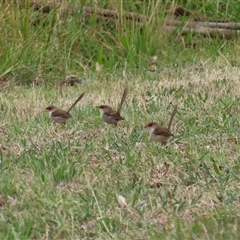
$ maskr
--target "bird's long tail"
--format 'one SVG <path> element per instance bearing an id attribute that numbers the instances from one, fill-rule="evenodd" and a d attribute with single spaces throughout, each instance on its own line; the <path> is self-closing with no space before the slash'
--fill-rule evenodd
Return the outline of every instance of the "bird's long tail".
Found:
<path id="1" fill-rule="evenodd" d="M 75 105 L 81 100 L 84 95 L 84 93 L 82 93 L 71 106 L 68 110 L 67 112 L 70 112 Z"/>
<path id="2" fill-rule="evenodd" d="M 170 130 L 173 120 L 173 119 L 176 114 L 178 106 L 176 105 L 174 108 L 173 112 L 172 112 L 170 120 L 168 124 L 168 129 Z"/>
<path id="3" fill-rule="evenodd" d="M 117 111 L 120 115 L 120 112 L 122 108 L 124 102 L 128 93 L 128 88 L 126 87 L 123 93 L 123 95 L 120 103 Z"/>

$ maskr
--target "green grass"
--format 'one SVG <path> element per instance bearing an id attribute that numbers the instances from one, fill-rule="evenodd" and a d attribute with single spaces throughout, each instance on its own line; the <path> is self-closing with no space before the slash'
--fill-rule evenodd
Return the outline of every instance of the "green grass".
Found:
<path id="1" fill-rule="evenodd" d="M 44 17 L 42 23 L 34 27 L 30 23 L 32 11 L 26 8 L 16 9 L 14 5 L 2 4 L 0 45 L 5 47 L 0 50 L 1 89 L 0 100 L 0 239 L 238 239 L 240 226 L 239 215 L 239 161 L 240 157 L 239 142 L 240 96 L 238 40 L 210 39 L 190 34 L 182 38 L 174 33 L 164 36 L 155 24 L 164 17 L 155 18 L 139 32 L 139 26 L 131 25 L 109 30 L 109 26 L 97 24 L 93 20 L 88 23 L 81 22 L 77 16 L 60 23 L 56 12 Z M 179 107 L 172 129 L 175 136 L 165 148 L 151 141 L 144 129 L 145 124 L 153 120 L 166 125 L 176 102 Z M 121 122 L 117 129 L 103 123 L 95 106 L 107 103 L 116 109 L 126 84 L 130 89 L 121 114 L 126 120 Z M 81 92 L 85 92 L 85 96 L 71 112 L 73 117 L 63 126 L 52 123 L 44 109 L 51 103 L 66 110 Z M 228 12 L 212 11 L 213 3 L 200 4 L 199 14 L 211 14 L 213 18 L 224 15 L 224 19 L 234 20 L 238 10 L 235 3 L 228 0 Z M 154 9 L 160 10 L 170 6 L 170 2 L 150 4 L 148 8 L 123 0 L 124 9 L 148 14 Z M 61 89 L 56 86 L 70 72 L 85 78 L 84 84 Z M 149 71 L 148 60 L 154 55 L 158 56 L 154 71 Z M 32 81 L 40 75 L 44 82 L 36 88 Z M 195 2 L 188 1 L 186 6 L 196 11 Z M 104 1 L 97 6 L 106 7 L 113 2 Z M 119 195 L 125 199 L 127 206 L 123 206 L 119 200 Z M 100 71 L 95 70 L 96 61 L 102 66 Z"/>
<path id="2" fill-rule="evenodd" d="M 216 67 L 214 74 L 202 76 L 203 86 L 198 85 L 196 79 L 201 77 L 196 72 L 182 69 L 182 73 L 188 81 L 182 82 L 184 86 L 178 96 L 175 90 L 179 79 L 176 74 L 174 82 L 166 80 L 159 82 L 157 78 L 151 82 L 142 77 L 136 76 L 131 78 L 129 95 L 123 109 L 123 114 L 126 119 L 117 129 L 107 126 L 100 119 L 98 111 L 93 107 L 101 102 L 116 106 L 125 83 L 113 77 L 111 83 L 101 80 L 102 89 L 96 87 L 97 82 L 90 82 L 83 87 L 68 88 L 60 96 L 60 91 L 44 87 L 34 88 L 18 87 L 2 93 L 1 136 L 1 226 L 1 238 L 109 238 L 110 234 L 114 238 L 183 238 L 237 238 L 239 225 L 238 221 L 239 183 L 239 159 L 238 120 L 239 100 L 234 91 L 228 89 L 238 88 L 237 69 L 230 67 L 225 67 L 226 73 L 231 72 L 230 79 L 227 83 L 222 84 L 214 80 L 223 70 Z M 149 120 L 156 120 L 166 125 L 172 108 L 166 110 L 170 101 L 179 103 L 179 110 L 174 122 L 173 131 L 176 137 L 166 148 L 161 148 L 158 144 L 151 142 L 143 127 Z M 47 114 L 43 112 L 45 106 L 53 102 L 60 107 L 67 108 L 80 91 L 85 91 L 86 96 L 72 111 L 73 118 L 63 127 L 52 123 Z M 121 195 L 125 198 L 130 210 L 119 205 L 116 195 Z"/>

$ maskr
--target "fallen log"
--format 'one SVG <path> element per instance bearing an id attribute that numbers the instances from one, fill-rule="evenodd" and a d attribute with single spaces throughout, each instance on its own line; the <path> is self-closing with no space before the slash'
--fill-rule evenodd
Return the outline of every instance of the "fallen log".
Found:
<path id="1" fill-rule="evenodd" d="M 195 28 L 200 27 L 212 28 L 225 29 L 240 30 L 240 23 L 230 22 L 208 22 L 194 21 L 190 21 L 188 20 L 184 23 L 186 27 L 191 27 Z M 179 20 L 170 19 L 166 19 L 164 22 L 165 25 L 174 26 L 178 26 L 183 25 L 183 22 Z"/>
<path id="2" fill-rule="evenodd" d="M 180 6 L 177 6 L 172 8 L 165 11 L 166 17 L 162 25 L 163 30 L 167 32 L 178 31 L 182 34 L 186 34 L 190 32 L 194 32 L 203 36 L 218 37 L 216 36 L 223 37 L 229 39 L 233 37 L 239 37 L 240 23 L 238 22 L 211 22 L 206 21 L 207 17 L 196 13 L 190 10 L 184 8 Z M 86 18 L 96 17 L 97 21 L 103 21 L 107 22 L 111 20 L 117 21 L 121 18 L 141 24 L 148 21 L 149 17 L 141 14 L 130 12 L 119 12 L 115 10 L 95 8 L 85 6 L 82 8 L 83 16 Z M 52 10 L 58 8 L 66 13 L 70 14 L 80 10 L 79 8 L 73 5 L 67 7 L 66 3 L 57 3 L 53 2 L 47 3 L 43 3 L 40 1 L 35 0 L 30 3 L 34 10 L 41 11 L 44 13 L 48 13 Z M 169 19 L 174 16 L 177 16 L 178 18 L 182 16 L 188 16 L 191 17 L 187 20 L 183 20 Z M 205 20 L 201 21 L 199 19 Z"/>
<path id="3" fill-rule="evenodd" d="M 201 27 L 193 28 L 189 27 L 185 27 L 179 30 L 180 33 L 183 34 L 187 34 L 190 32 L 199 34 L 205 37 L 209 36 L 212 37 L 223 37 L 227 39 L 230 39 L 234 37 L 240 37 L 240 30 L 235 30 L 235 31 L 228 29 L 212 28 L 208 28 L 200 26 Z M 164 29 L 167 32 L 171 32 L 176 31 L 178 26 L 165 26 Z"/>
<path id="4" fill-rule="evenodd" d="M 127 19 L 128 20 L 133 20 L 138 22 L 146 20 L 149 18 L 143 15 L 131 12 L 120 13 L 114 10 L 104 9 L 95 8 L 87 7 L 83 7 L 83 12 L 86 14 L 97 15 L 95 14 L 105 17 L 110 18 L 119 19 L 119 15 L 120 16 Z"/>

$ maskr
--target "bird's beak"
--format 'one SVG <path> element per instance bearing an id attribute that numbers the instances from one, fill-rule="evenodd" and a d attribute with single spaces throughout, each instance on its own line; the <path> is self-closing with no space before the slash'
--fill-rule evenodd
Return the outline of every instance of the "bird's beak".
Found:
<path id="1" fill-rule="evenodd" d="M 99 106 L 96 106 L 96 108 L 99 108 Z"/>
<path id="2" fill-rule="evenodd" d="M 147 125 L 145 126 L 143 127 L 146 128 L 149 126 Z"/>

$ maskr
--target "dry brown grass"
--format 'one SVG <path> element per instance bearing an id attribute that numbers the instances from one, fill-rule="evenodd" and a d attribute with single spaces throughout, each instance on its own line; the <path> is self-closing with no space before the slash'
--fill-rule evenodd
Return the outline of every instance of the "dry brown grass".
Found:
<path id="1" fill-rule="evenodd" d="M 235 169 L 238 165 L 239 152 L 237 143 L 227 139 L 237 137 L 238 121 L 238 98 L 240 83 L 238 79 L 239 69 L 235 67 L 215 65 L 209 69 L 203 65 L 201 71 L 191 67 L 172 71 L 166 69 L 156 73 L 150 73 L 145 76 L 136 76 L 130 75 L 117 82 L 113 74 L 107 81 L 100 75 L 97 81 L 93 82 L 89 79 L 85 85 L 65 88 L 61 90 L 54 88 L 46 91 L 45 87 L 31 88 L 16 86 L 10 90 L 3 90 L 1 97 L 3 113 L 1 121 L 1 147 L 3 159 L 2 163 L 11 173 L 15 191 L 24 190 L 17 198 L 11 197 L 8 204 L 3 191 L 1 195 L 3 212 L 10 208 L 17 218 L 30 217 L 29 211 L 40 212 L 48 218 L 56 214 L 66 222 L 62 228 L 72 236 L 79 236 L 78 227 L 84 232 L 82 237 L 98 233 L 106 239 L 107 234 L 95 228 L 101 225 L 106 232 L 110 231 L 114 236 L 129 236 L 130 232 L 135 236 L 141 236 L 135 231 L 139 223 L 145 226 L 149 226 L 156 231 L 171 232 L 180 221 L 186 232 L 196 224 L 197 219 L 202 219 L 201 236 L 207 236 L 206 216 L 214 221 L 214 212 L 223 211 L 229 206 L 223 196 L 230 194 L 232 199 L 231 208 L 237 206 L 238 193 L 233 194 L 239 186 L 238 181 L 235 177 Z M 179 111 L 172 128 L 177 137 L 166 148 L 162 148 L 151 142 L 142 127 L 151 119 L 167 122 L 171 109 L 170 102 L 179 104 Z M 129 94 L 123 108 L 123 114 L 126 119 L 117 130 L 107 126 L 100 120 L 98 111 L 94 107 L 100 104 L 108 104 L 117 108 L 123 89 L 128 84 Z M 52 123 L 44 111 L 45 107 L 51 104 L 67 109 L 79 93 L 84 91 L 86 95 L 73 110 L 73 116 L 64 128 Z M 108 225 L 103 227 L 99 220 L 104 216 L 118 222 L 118 228 L 123 232 L 119 235 Z M 66 179 L 57 180 L 56 170 L 63 168 L 63 174 L 67 174 L 73 162 L 75 174 Z M 115 193 L 123 195 L 134 213 L 120 207 L 117 203 Z M 81 218 L 80 224 L 74 217 L 78 208 L 82 210 L 88 208 L 91 218 Z M 234 114 L 228 111 L 220 102 L 232 103 L 228 106 L 234 107 Z M 222 117 L 225 112 L 232 121 L 231 125 L 226 125 Z M 85 198 L 84 207 L 77 203 L 79 196 Z M 150 232 L 143 226 L 141 235 L 147 237 Z M 48 229 L 56 233 L 60 232 L 50 224 Z M 198 95 L 204 96 L 208 93 L 208 98 L 203 101 Z M 43 210 L 43 206 L 49 209 L 50 215 Z M 57 213 L 50 207 L 56 204 Z M 33 202 L 26 208 L 26 200 Z M 18 212 L 19 206 L 23 206 L 24 211 Z M 191 123 L 190 119 L 195 119 L 195 124 Z M 45 181 L 47 185 L 38 184 Z M 45 180 L 40 179 L 43 174 Z M 214 124 L 214 120 L 220 125 Z M 219 170 L 217 174 L 215 167 Z"/>

